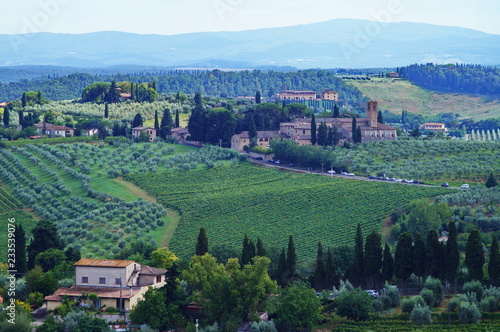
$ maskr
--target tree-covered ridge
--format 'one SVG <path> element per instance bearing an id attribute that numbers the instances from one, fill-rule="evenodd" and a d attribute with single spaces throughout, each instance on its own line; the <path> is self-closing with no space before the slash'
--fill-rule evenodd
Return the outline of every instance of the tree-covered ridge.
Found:
<path id="1" fill-rule="evenodd" d="M 311 90 L 319 93 L 327 88 L 338 91 L 341 99 L 347 103 L 353 105 L 358 101 L 363 100 L 362 94 L 357 89 L 345 84 L 342 80 L 335 76 L 335 72 L 326 70 L 308 70 L 293 72 L 261 71 L 257 70 L 251 71 L 227 72 L 218 70 L 206 71 L 181 71 L 177 70 L 156 75 L 145 73 L 106 75 L 94 75 L 79 73 L 42 80 L 22 80 L 18 82 L 5 83 L 0 85 L 0 100 L 7 101 L 18 99 L 26 91 L 34 91 L 41 90 L 48 99 L 55 100 L 67 100 L 81 97 L 83 90 L 91 84 L 102 82 L 110 82 L 114 80 L 118 82 L 127 81 L 132 83 L 155 82 L 159 93 L 175 93 L 179 91 L 190 94 L 197 92 L 206 95 L 226 97 L 249 96 L 255 96 L 256 91 L 261 91 L 263 99 L 279 92 L 284 88 L 296 90 Z"/>
<path id="2" fill-rule="evenodd" d="M 430 63 L 426 64 L 416 64 L 405 67 L 402 67 L 397 69 L 401 77 L 408 79 L 416 84 L 426 87 L 441 91 L 455 92 L 499 97 L 500 93 L 500 69 L 495 67 L 466 64 L 460 64 L 436 65 Z"/>

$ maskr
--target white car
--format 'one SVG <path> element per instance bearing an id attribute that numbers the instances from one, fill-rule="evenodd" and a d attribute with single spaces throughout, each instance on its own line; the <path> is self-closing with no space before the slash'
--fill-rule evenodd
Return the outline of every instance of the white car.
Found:
<path id="1" fill-rule="evenodd" d="M 341 175 L 348 175 L 348 173 L 343 171 L 342 170 Z"/>
<path id="2" fill-rule="evenodd" d="M 460 188 L 463 189 L 469 189 L 469 184 L 463 184 L 463 186 L 462 184 Z"/>
<path id="3" fill-rule="evenodd" d="M 379 296 L 379 295 L 378 291 L 374 290 L 366 290 L 367 293 L 373 298 L 378 298 Z"/>
<path id="4" fill-rule="evenodd" d="M 337 173 L 333 170 L 328 170 L 328 173 L 333 174 Z"/>
<path id="5" fill-rule="evenodd" d="M 355 174 L 353 173 L 347 173 L 348 176 L 355 176 Z"/>

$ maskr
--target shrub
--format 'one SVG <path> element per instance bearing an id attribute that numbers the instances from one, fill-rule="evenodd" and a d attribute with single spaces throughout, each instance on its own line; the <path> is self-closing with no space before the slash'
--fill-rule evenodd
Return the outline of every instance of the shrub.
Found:
<path id="1" fill-rule="evenodd" d="M 345 317 L 349 319 L 356 320 L 367 320 L 369 317 L 370 305 L 372 300 L 369 294 L 359 288 L 346 292 L 340 296 L 337 300 L 337 311 L 340 316 Z"/>
<path id="2" fill-rule="evenodd" d="M 380 313 L 384 311 L 385 310 L 384 305 L 381 301 L 377 299 L 377 300 L 372 301 L 372 304 L 371 302 L 370 306 L 372 312 Z"/>
<path id="3" fill-rule="evenodd" d="M 460 323 L 467 324 L 478 324 L 481 318 L 481 314 L 479 310 L 475 304 L 473 303 L 466 302 L 462 304 L 461 303 L 458 313 L 458 318 Z"/>
<path id="4" fill-rule="evenodd" d="M 392 301 L 390 297 L 386 295 L 381 295 L 378 300 L 383 304 L 384 308 L 384 310 L 386 310 L 390 308 L 392 304 Z"/>
<path id="5" fill-rule="evenodd" d="M 251 326 L 251 332 L 277 332 L 277 330 L 273 321 L 272 320 L 270 321 L 265 321 L 253 322 Z"/>
<path id="6" fill-rule="evenodd" d="M 219 330 L 219 328 L 217 323 L 216 321 L 213 325 L 204 327 L 205 328 L 200 329 L 200 332 L 218 332 Z"/>
<path id="7" fill-rule="evenodd" d="M 424 300 L 427 305 L 431 308 L 434 306 L 435 301 L 435 297 L 434 292 L 430 289 L 424 288 L 420 293 L 420 295 Z"/>
<path id="8" fill-rule="evenodd" d="M 402 300 L 401 304 L 403 313 L 411 313 L 411 312 L 415 306 L 415 305 L 419 304 L 421 306 L 425 306 L 425 302 L 421 295 L 408 298 Z"/>
<path id="9" fill-rule="evenodd" d="M 431 311 L 429 307 L 430 306 L 422 306 L 418 303 L 412 310 L 410 316 L 411 323 L 414 325 L 423 325 L 432 324 Z"/>
<path id="10" fill-rule="evenodd" d="M 486 288 L 485 287 L 483 296 L 488 297 L 488 296 L 492 296 L 498 301 L 500 301 L 500 287 L 497 287 L 491 286 L 488 288 Z"/>
<path id="11" fill-rule="evenodd" d="M 443 292 L 444 294 L 442 282 L 438 279 L 432 278 L 433 277 L 428 277 L 425 282 L 423 287 L 432 290 L 434 294 L 434 302 L 436 306 L 439 306 L 441 302 L 443 299 Z"/>
<path id="12" fill-rule="evenodd" d="M 497 303 L 496 299 L 492 296 L 487 296 L 489 297 L 485 297 L 480 303 L 480 308 L 482 312 L 495 312 L 497 309 Z"/>
<path id="13" fill-rule="evenodd" d="M 390 297 L 391 301 L 391 306 L 394 307 L 398 306 L 400 303 L 400 298 L 399 291 L 397 287 L 398 286 L 394 286 L 387 284 L 384 286 L 385 290 L 385 294 Z"/>
<path id="14" fill-rule="evenodd" d="M 479 301 L 483 298 L 484 289 L 480 281 L 472 281 L 464 284 L 462 288 L 462 293 L 466 294 L 469 293 L 475 293 L 477 301 Z"/>
<path id="15" fill-rule="evenodd" d="M 453 297 L 449 302 L 449 311 L 453 312 L 457 312 L 462 302 L 459 297 Z"/>
<path id="16" fill-rule="evenodd" d="M 466 302 L 475 303 L 476 305 L 480 302 L 477 299 L 476 293 L 472 292 L 468 292 L 470 293 L 460 294 L 459 297 L 462 302 Z"/>
<path id="17" fill-rule="evenodd" d="M 29 294 L 26 300 L 32 307 L 37 308 L 41 306 L 44 302 L 44 297 L 42 293 L 38 292 L 34 292 Z"/>

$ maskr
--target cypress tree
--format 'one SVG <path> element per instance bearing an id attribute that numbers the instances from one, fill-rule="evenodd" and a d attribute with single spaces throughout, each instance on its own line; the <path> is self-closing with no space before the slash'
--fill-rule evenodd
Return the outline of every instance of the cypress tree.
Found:
<path id="1" fill-rule="evenodd" d="M 283 99 L 282 104 L 282 108 L 284 108 L 288 105 L 286 105 L 286 101 L 287 100 Z"/>
<path id="2" fill-rule="evenodd" d="M 496 236 L 494 236 L 492 242 L 490 250 L 490 254 L 488 266 L 488 270 L 490 281 L 490 283 L 494 286 L 499 286 L 500 284 L 500 256 L 499 249 L 498 240 Z"/>
<path id="3" fill-rule="evenodd" d="M 394 263 L 392 255 L 389 246 L 386 242 L 383 253 L 382 270 L 382 277 L 384 282 L 389 282 L 392 280 L 394 273 Z"/>
<path id="4" fill-rule="evenodd" d="M 468 269 L 469 275 L 472 279 L 482 281 L 483 277 L 483 266 L 485 261 L 480 234 L 478 230 L 475 229 L 470 232 L 466 246 L 465 253 L 465 258 L 464 262 Z"/>
<path id="5" fill-rule="evenodd" d="M 292 235 L 289 236 L 287 255 L 286 265 L 287 271 L 287 282 L 293 280 L 295 276 L 296 272 L 296 266 L 297 258 L 294 244 Z"/>
<path id="6" fill-rule="evenodd" d="M 362 286 L 362 284 L 365 280 L 364 256 L 363 249 L 363 241 L 361 229 L 361 226 L 358 222 L 357 229 L 355 239 L 354 253 L 354 257 L 352 265 L 351 278 L 351 282 L 356 286 Z"/>
<path id="7" fill-rule="evenodd" d="M 455 281 L 460 262 L 460 253 L 458 247 L 456 226 L 455 222 L 451 221 L 448 225 L 448 239 L 446 243 L 445 254 L 445 260 L 446 278 L 452 285 Z"/>
<path id="8" fill-rule="evenodd" d="M 26 93 L 23 93 L 22 96 L 21 100 L 22 108 L 24 109 L 27 105 L 27 98 Z"/>
<path id="9" fill-rule="evenodd" d="M 361 127 L 357 126 L 356 131 L 356 141 L 357 143 L 361 143 L 362 141 L 362 136 Z"/>
<path id="10" fill-rule="evenodd" d="M 135 84 L 133 83 L 131 83 L 131 100 L 134 101 L 135 101 L 136 94 L 135 89 Z"/>
<path id="11" fill-rule="evenodd" d="M 248 129 L 249 137 L 250 141 L 251 141 L 257 137 L 257 131 L 255 121 L 253 117 L 252 115 L 249 120 L 249 126 L 248 124 L 249 130 Z"/>
<path id="12" fill-rule="evenodd" d="M 382 112 L 379 110 L 377 114 L 377 122 L 383 124 L 384 122 Z"/>
<path id="13" fill-rule="evenodd" d="M 109 116 L 109 108 L 108 103 L 105 103 L 104 116 L 106 118 L 110 117 Z"/>
<path id="14" fill-rule="evenodd" d="M 275 278 L 280 286 L 285 286 L 287 282 L 286 280 L 287 278 L 287 261 L 285 251 L 283 247 L 281 254 L 280 253 L 276 274 L 276 278 Z"/>
<path id="15" fill-rule="evenodd" d="M 311 143 L 313 146 L 316 145 L 317 139 L 316 128 L 316 124 L 314 112 L 313 111 L 311 122 Z"/>
<path id="16" fill-rule="evenodd" d="M 338 118 L 340 117 L 339 108 L 337 104 L 335 104 L 333 110 L 333 118 Z"/>
<path id="17" fill-rule="evenodd" d="M 329 146 L 334 146 L 334 137 L 333 130 L 330 126 L 328 129 L 328 131 L 326 145 Z"/>
<path id="18" fill-rule="evenodd" d="M 8 108 L 6 108 L 8 107 L 4 108 L 3 119 L 3 123 L 5 127 L 8 127 L 10 123 L 10 113 Z"/>
<path id="19" fill-rule="evenodd" d="M 241 259 L 241 266 L 252 263 L 251 262 L 253 257 L 255 257 L 255 244 L 249 239 L 248 238 L 246 234 L 245 233 L 245 237 L 243 241 L 243 245 Z"/>
<path id="20" fill-rule="evenodd" d="M 154 127 L 156 131 L 159 131 L 160 127 L 159 123 L 158 114 L 157 110 L 155 110 L 154 121 Z"/>
<path id="21" fill-rule="evenodd" d="M 317 252 L 316 265 L 315 271 L 313 277 L 313 281 L 314 287 L 317 291 L 325 288 L 325 278 L 326 280 L 325 269 L 324 258 L 322 246 L 321 242 L 318 242 Z"/>
<path id="22" fill-rule="evenodd" d="M 398 238 L 396 249 L 394 257 L 394 273 L 396 277 L 403 280 L 407 280 L 411 276 L 412 272 L 413 263 L 412 261 L 413 257 L 412 252 L 412 237 L 410 232 L 406 232 L 401 234 Z"/>
<path id="23" fill-rule="evenodd" d="M 173 123 L 169 108 L 166 108 L 163 113 L 163 116 L 160 125 L 159 124 L 160 130 L 160 135 L 163 140 L 166 140 L 169 135 L 171 134 L 171 130 L 174 124 Z M 155 121 L 155 127 L 156 125 L 156 119 Z"/>
<path id="24" fill-rule="evenodd" d="M 325 287 L 328 289 L 332 288 L 333 286 L 338 287 L 340 283 L 339 277 L 337 273 L 335 264 L 332 250 L 329 247 L 327 251 L 325 270 Z"/>
<path id="25" fill-rule="evenodd" d="M 328 128 L 324 122 L 321 122 L 319 126 L 317 136 L 317 141 L 318 145 L 325 146 L 327 145 L 328 137 Z"/>
<path id="26" fill-rule="evenodd" d="M 19 125 L 22 127 L 20 128 L 24 128 L 24 118 L 23 111 L 18 111 L 19 123 Z"/>
<path id="27" fill-rule="evenodd" d="M 365 246 L 364 259 L 365 272 L 367 281 L 371 288 L 375 288 L 377 280 L 379 279 L 380 271 L 382 264 L 382 256 L 381 237 L 378 233 L 373 230 L 366 238 Z"/>
<path id="28" fill-rule="evenodd" d="M 179 128 L 180 126 L 179 112 L 180 111 L 176 110 L 175 115 L 175 128 Z"/>
<path id="29" fill-rule="evenodd" d="M 488 189 L 489 188 L 497 186 L 497 182 L 492 172 L 490 172 L 490 174 L 486 182 L 485 181 L 485 185 Z"/>
<path id="30" fill-rule="evenodd" d="M 426 258 L 426 254 L 427 256 L 425 244 L 422 236 L 420 232 L 416 233 L 415 241 L 413 249 L 413 272 L 419 279 L 420 282 L 425 275 L 427 261 Z"/>
<path id="31" fill-rule="evenodd" d="M 439 278 L 441 266 L 444 264 L 441 259 L 440 250 L 439 238 L 435 230 L 432 229 L 427 232 L 426 255 L 426 260 L 425 264 L 426 268 L 426 275 L 435 278 Z"/>
<path id="32" fill-rule="evenodd" d="M 26 244 L 26 235 L 24 230 L 21 224 L 16 224 L 14 233 L 15 245 L 16 243 L 15 250 L 15 269 L 20 277 L 27 272 L 27 267 Z"/>
<path id="33" fill-rule="evenodd" d="M 266 256 L 266 251 L 262 241 L 259 237 L 257 240 L 256 251 L 256 256 L 260 256 L 261 257 Z"/>
<path id="34" fill-rule="evenodd" d="M 140 113 L 137 113 L 134 118 L 132 124 L 132 128 L 138 127 L 143 125 L 143 121 L 142 117 Z"/>
<path id="35" fill-rule="evenodd" d="M 195 250 L 195 255 L 201 256 L 208 252 L 208 239 L 205 228 L 201 226 L 199 233 Z"/>
<path id="36" fill-rule="evenodd" d="M 355 143 L 357 142 L 357 122 L 356 118 L 353 118 L 352 121 L 351 133 L 352 137 L 352 142 Z"/>
<path id="37" fill-rule="evenodd" d="M 261 95 L 260 91 L 257 91 L 256 94 L 255 98 L 256 104 L 262 103 L 261 102 Z"/>

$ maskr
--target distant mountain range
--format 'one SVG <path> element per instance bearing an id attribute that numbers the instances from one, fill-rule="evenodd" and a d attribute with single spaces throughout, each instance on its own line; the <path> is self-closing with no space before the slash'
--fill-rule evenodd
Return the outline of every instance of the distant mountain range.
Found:
<path id="1" fill-rule="evenodd" d="M 272 28 L 233 32 L 214 32 L 171 35 L 146 35 L 118 32 L 102 32 L 82 34 L 65 34 L 43 33 L 16 35 L 0 35 L 0 66 L 35 65 L 49 65 L 79 67 L 100 67 L 121 65 L 250 68 L 265 66 L 289 66 L 299 68 L 351 68 L 404 66 L 414 63 L 470 63 L 486 65 L 500 65 L 500 36 L 463 28 L 415 23 L 382 23 L 364 20 L 337 19 L 324 22 L 280 28 Z"/>

